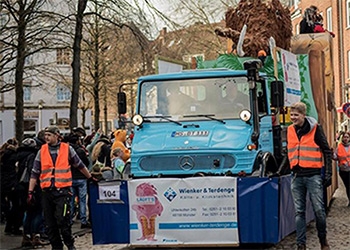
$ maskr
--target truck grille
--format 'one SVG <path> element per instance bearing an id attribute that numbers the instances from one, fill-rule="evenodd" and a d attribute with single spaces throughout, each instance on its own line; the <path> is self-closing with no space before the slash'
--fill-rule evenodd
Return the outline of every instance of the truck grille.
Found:
<path id="1" fill-rule="evenodd" d="M 158 173 L 169 171 L 189 171 L 189 170 L 198 172 L 199 171 L 205 171 L 209 172 L 210 170 L 214 171 L 223 170 L 227 170 L 233 168 L 235 164 L 235 158 L 231 155 L 213 154 L 211 155 L 198 155 L 164 156 L 148 156 L 141 159 L 140 164 L 141 169 L 145 171 L 160 172 Z M 213 162 L 219 162 L 219 166 L 215 166 Z"/>

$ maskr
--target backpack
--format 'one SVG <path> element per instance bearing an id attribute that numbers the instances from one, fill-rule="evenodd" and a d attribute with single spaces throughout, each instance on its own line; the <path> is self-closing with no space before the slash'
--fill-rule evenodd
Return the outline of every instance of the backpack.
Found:
<path id="1" fill-rule="evenodd" d="M 33 165 L 35 155 L 33 154 L 29 154 L 31 155 L 28 155 L 22 164 L 23 164 L 23 171 L 21 176 L 19 180 L 19 183 L 29 183 L 30 178 Z"/>

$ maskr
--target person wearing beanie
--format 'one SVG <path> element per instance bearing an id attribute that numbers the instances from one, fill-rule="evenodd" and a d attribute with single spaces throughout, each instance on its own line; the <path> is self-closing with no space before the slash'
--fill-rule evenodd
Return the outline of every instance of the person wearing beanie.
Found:
<path id="1" fill-rule="evenodd" d="M 27 202 L 31 203 L 33 199 L 33 191 L 39 179 L 42 192 L 42 203 L 44 214 L 45 222 L 47 226 L 47 234 L 49 238 L 52 249 L 63 249 L 63 243 L 67 246 L 68 250 L 76 249 L 74 245 L 74 239 L 72 234 L 70 210 L 72 195 L 71 191 L 72 185 L 72 176 L 71 167 L 77 168 L 90 181 L 96 182 L 97 180 L 91 176 L 87 168 L 70 145 L 59 140 L 60 136 L 59 129 L 55 126 L 45 127 L 45 143 L 38 152 L 34 161 L 30 179 Z"/>

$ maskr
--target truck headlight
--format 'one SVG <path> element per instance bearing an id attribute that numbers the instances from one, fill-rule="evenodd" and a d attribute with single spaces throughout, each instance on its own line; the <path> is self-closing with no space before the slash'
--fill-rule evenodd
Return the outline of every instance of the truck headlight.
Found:
<path id="1" fill-rule="evenodd" d="M 138 126 L 142 125 L 142 124 L 144 120 L 142 116 L 138 114 L 134 116 L 133 115 L 132 121 L 134 125 Z"/>
<path id="2" fill-rule="evenodd" d="M 241 120 L 245 122 L 249 121 L 251 117 L 251 112 L 248 110 L 242 110 L 239 115 Z"/>

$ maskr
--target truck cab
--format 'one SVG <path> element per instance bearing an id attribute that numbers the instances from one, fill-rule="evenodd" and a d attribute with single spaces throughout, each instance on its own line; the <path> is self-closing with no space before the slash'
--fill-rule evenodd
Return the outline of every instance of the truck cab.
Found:
<path id="1" fill-rule="evenodd" d="M 277 88 L 280 82 L 272 81 L 270 88 L 266 76 L 258 73 L 259 61 L 253 60 L 245 63 L 246 70 L 213 69 L 209 70 L 190 70 L 176 73 L 145 76 L 138 79 L 137 101 L 136 114 L 132 119 L 135 126 L 131 158 L 131 174 L 132 178 L 145 177 L 180 177 L 202 175 L 264 176 L 276 173 L 279 169 L 283 152 L 279 130 L 272 124 L 276 113 L 270 108 L 283 106 L 283 88 Z M 118 97 L 119 113 L 126 112 L 126 100 L 125 93 L 119 92 Z M 273 89 L 272 96 L 269 89 Z"/>

